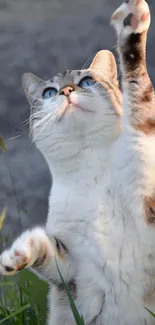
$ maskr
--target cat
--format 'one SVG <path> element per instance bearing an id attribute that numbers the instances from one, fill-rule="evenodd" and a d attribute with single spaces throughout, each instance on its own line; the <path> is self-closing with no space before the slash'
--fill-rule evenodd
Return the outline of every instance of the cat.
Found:
<path id="1" fill-rule="evenodd" d="M 88 143 L 82 149 L 80 157 L 79 148 L 74 138 L 75 150 L 72 161 L 85 159 L 89 164 L 83 173 L 83 164 L 66 164 L 71 149 L 66 143 L 66 138 L 71 142 L 73 134 L 66 135 L 64 126 L 63 137 L 65 144 L 65 157 L 60 155 L 58 160 L 57 152 L 61 150 L 60 143 L 52 138 L 54 145 L 47 152 L 42 141 L 40 149 L 55 164 L 52 168 L 57 176 L 57 186 L 54 198 L 50 198 L 52 215 L 48 219 L 45 233 L 43 229 L 33 229 L 25 233 L 13 244 L 12 248 L 1 255 L 1 273 L 6 274 L 12 274 L 25 266 L 32 266 L 36 260 L 43 274 L 51 276 L 50 280 L 55 282 L 55 298 L 60 299 L 57 284 L 59 280 L 52 257 L 55 256 L 54 243 L 57 250 L 57 259 L 64 277 L 67 282 L 73 281 L 76 287 L 75 294 L 75 302 L 87 325 L 154 325 L 154 320 L 145 308 L 155 311 L 155 264 L 154 260 L 155 234 L 154 224 L 155 219 L 155 112 L 154 91 L 146 68 L 146 42 L 147 34 L 150 24 L 150 13 L 149 8 L 145 0 L 127 0 L 114 13 L 111 19 L 111 23 L 116 30 L 122 75 L 123 101 L 122 100 L 123 117 L 118 118 L 107 128 L 102 125 L 103 136 L 97 139 L 95 130 L 90 142 L 92 146 L 88 161 L 85 155 L 85 150 L 89 152 Z M 49 324 L 68 325 L 75 324 L 67 308 L 63 314 L 59 304 L 52 298 L 54 316 L 49 315 Z M 85 116 L 76 120 L 81 128 L 76 128 L 78 137 L 80 129 L 81 146 L 91 130 L 97 129 L 97 114 L 91 123 L 87 124 L 90 128 L 88 133 Z M 37 98 L 39 94 L 35 91 L 35 84 L 31 80 L 28 93 Z M 108 157 L 101 172 L 101 157 L 98 153 L 103 150 Z M 122 128 L 116 136 L 115 132 L 118 121 Z M 73 184 L 70 179 L 73 174 L 73 167 L 75 176 L 81 171 L 81 177 L 73 177 Z M 65 201 L 65 205 L 60 204 L 60 195 Z M 93 170 L 96 170 L 96 177 L 93 179 Z M 98 149 L 97 145 L 103 145 L 103 149 Z M 53 235 L 47 237 L 46 231 Z M 115 134 L 113 140 L 108 138 Z M 105 97 L 103 101 L 105 108 Z M 59 121 L 63 123 L 63 118 Z M 59 133 L 60 138 L 63 133 Z"/>
<path id="2" fill-rule="evenodd" d="M 121 118 L 122 114 L 121 101 L 121 95 L 117 75 L 117 68 L 114 56 L 111 52 L 104 50 L 97 53 L 91 65 L 88 70 L 67 71 L 46 82 L 31 74 L 25 74 L 23 78 L 24 91 L 31 106 L 30 128 L 33 140 L 46 159 L 53 177 L 53 185 L 49 199 L 49 210 L 46 229 L 37 228 L 24 232 L 15 242 L 10 250 L 3 253 L 1 257 L 0 272 L 11 275 L 24 268 L 33 266 L 33 270 L 53 284 L 49 296 L 50 311 L 48 317 L 48 324 L 65 325 L 75 324 L 71 310 L 59 276 L 54 257 L 55 256 L 64 279 L 68 284 L 72 294 L 79 308 L 78 290 L 80 291 L 85 280 L 85 275 L 82 270 L 86 265 L 81 266 L 81 270 L 84 276 L 83 280 L 78 274 L 81 261 L 85 263 L 85 252 L 87 251 L 90 268 L 94 269 L 94 262 L 99 269 L 98 275 L 102 266 L 98 260 L 99 249 L 98 244 L 93 245 L 95 238 L 93 223 L 97 221 L 96 216 L 102 215 L 103 180 L 108 163 L 110 148 L 121 132 Z M 94 318 L 98 313 L 98 306 L 97 301 L 90 301 L 94 309 Z M 101 309 L 104 297 L 104 293 L 100 290 L 98 301 Z M 85 321 L 90 323 L 92 317 L 88 309 L 88 316 L 85 314 Z M 92 274 L 89 279 L 87 276 L 87 289 L 92 280 Z M 77 281 L 81 283 L 79 287 Z M 16 259 L 16 267 L 14 263 Z"/>

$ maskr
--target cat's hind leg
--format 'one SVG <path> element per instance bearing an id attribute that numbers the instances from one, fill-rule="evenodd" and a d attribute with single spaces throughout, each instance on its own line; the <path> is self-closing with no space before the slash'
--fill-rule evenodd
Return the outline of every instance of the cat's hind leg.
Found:
<path id="1" fill-rule="evenodd" d="M 63 285 L 57 286 L 53 285 L 50 289 L 49 291 L 48 302 L 49 310 L 47 322 L 48 325 L 76 325 L 76 324 L 67 295 L 63 287 Z M 68 282 L 68 287 L 71 293 L 73 298 L 76 298 L 75 293 L 76 295 L 76 286 L 74 283 L 70 282 L 69 284 Z"/>

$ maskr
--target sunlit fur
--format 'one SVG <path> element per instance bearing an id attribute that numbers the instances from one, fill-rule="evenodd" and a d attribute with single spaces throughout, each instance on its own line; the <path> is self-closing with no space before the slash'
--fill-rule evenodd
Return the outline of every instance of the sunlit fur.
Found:
<path id="1" fill-rule="evenodd" d="M 33 229 L 19 238 L 13 245 L 11 249 L 2 254 L 0 264 L 0 271 L 4 274 L 12 274 L 24 267 L 22 260 L 23 248 L 27 259 L 26 267 L 32 265 L 35 271 L 34 256 L 40 272 L 54 284 L 50 293 L 49 300 L 50 307 L 48 321 L 48 325 L 75 325 L 65 294 L 60 285 L 54 261 L 56 255 L 64 280 L 69 283 L 78 311 L 83 314 L 86 325 L 154 325 L 154 319 L 144 307 L 155 313 L 155 231 L 154 227 L 155 221 L 155 110 L 154 91 L 146 68 L 146 37 L 150 22 L 150 14 L 148 6 L 145 0 L 128 0 L 112 16 L 111 21 L 117 33 L 118 45 L 122 73 L 123 105 L 122 133 L 118 127 L 120 123 L 119 106 L 121 96 L 118 87 L 114 58 L 109 54 L 105 57 L 103 53 L 94 59 L 93 68 L 93 76 L 96 80 L 100 74 L 94 72 L 94 67 L 98 70 L 98 64 L 102 61 L 103 71 L 103 77 L 90 91 L 90 98 L 89 105 L 81 104 L 86 96 L 76 97 L 76 105 L 68 107 L 57 123 L 50 126 L 48 131 L 41 130 L 42 124 L 36 132 L 35 121 L 32 121 L 33 138 L 44 155 L 53 174 L 53 187 L 49 200 L 49 211 L 46 229 Z M 31 76 L 26 75 L 25 80 L 25 88 L 30 96 L 42 99 L 37 91 L 42 88 L 43 82 Z M 105 60 L 100 60 L 103 54 Z M 48 107 L 42 106 L 43 111 Z M 94 101 L 92 96 L 94 91 Z"/>
<path id="2" fill-rule="evenodd" d="M 32 121 L 33 138 L 44 155 L 53 174 L 53 187 L 49 200 L 49 211 L 46 229 L 34 229 L 21 235 L 13 245 L 11 249 L 3 253 L 0 260 L 0 271 L 4 274 L 13 274 L 25 266 L 22 261 L 23 256 L 27 258 L 26 266 L 32 265 L 35 271 L 34 257 L 39 265 L 41 273 L 53 284 L 49 297 L 49 309 L 48 325 L 75 325 L 69 305 L 59 280 L 54 261 L 56 256 L 62 275 L 70 287 L 78 310 L 83 314 L 85 325 L 154 325 L 154 319 L 146 309 L 147 308 L 155 313 L 155 156 L 155 108 L 154 91 L 146 68 L 146 37 L 150 22 L 150 14 L 148 6 L 145 0 L 129 0 L 119 7 L 112 17 L 111 21 L 117 33 L 122 75 L 123 101 L 122 133 L 119 128 L 121 118 L 118 109 L 121 96 L 119 91 L 113 57 L 109 54 L 105 60 L 99 60 L 100 55 L 95 58 L 93 69 L 101 62 L 103 67 L 102 82 L 97 84 L 90 90 L 85 91 L 78 97 L 75 90 L 76 104 L 65 108 L 65 100 L 63 105 L 64 114 L 60 113 L 62 119 L 56 118 L 57 123 L 45 126 L 50 117 L 41 125 L 35 128 L 35 124 L 40 121 Z M 39 98 L 38 112 L 45 109 L 50 113 L 53 104 L 40 106 L 42 81 L 30 76 L 25 76 L 25 86 L 33 104 L 32 98 Z M 83 73 L 92 73 L 95 79 L 102 74 L 81 71 Z M 79 79 L 76 80 L 78 72 L 73 72 L 75 85 Z"/>
<path id="3" fill-rule="evenodd" d="M 109 159 L 111 147 L 118 137 L 121 131 L 121 94 L 117 78 L 117 69 L 114 57 L 109 51 L 99 51 L 88 70 L 70 71 L 58 75 L 51 80 L 45 82 L 31 74 L 25 74 L 23 78 L 23 84 L 25 92 L 31 107 L 30 128 L 32 139 L 43 154 L 51 171 L 53 178 L 53 185 L 49 199 L 49 210 L 46 229 L 33 230 L 22 235 L 12 247 L 12 256 L 23 249 L 24 255 L 28 257 L 26 266 L 31 266 L 35 260 L 40 258 L 44 250 L 47 257 L 39 271 L 46 278 L 54 284 L 61 283 L 59 276 L 54 265 L 54 261 L 52 257 L 55 251 L 62 274 L 66 282 L 74 281 L 76 289 L 73 293 L 77 306 L 84 315 L 87 325 L 98 315 L 104 300 L 104 292 L 100 285 L 101 272 L 104 262 L 101 258 L 102 246 L 102 240 L 97 236 L 100 219 L 103 215 L 103 197 L 104 179 Z M 50 291 L 48 325 L 71 325 L 75 324 L 66 295 L 58 286 L 53 285 Z M 14 274 L 19 268 L 23 268 L 23 260 L 18 256 L 9 262 L 9 250 L 2 255 L 0 271 L 9 274 Z M 55 87 L 59 93 L 53 98 L 43 99 L 43 91 L 49 87 Z M 79 83 L 85 76 L 91 76 L 95 82 L 89 87 L 80 88 Z M 69 251 L 67 256 L 58 250 L 54 237 L 61 241 Z M 70 95 L 69 99 L 60 93 L 65 86 L 71 86 L 75 89 Z M 5 263 L 13 269 L 10 273 L 2 267 Z M 30 252 L 33 241 L 33 257 Z M 11 264 L 17 262 L 16 268 Z M 47 232 L 50 239 L 50 245 L 47 237 Z M 87 270 L 89 264 L 90 275 Z M 98 283 L 93 282 L 96 277 Z M 94 294 L 94 289 L 98 294 Z"/>

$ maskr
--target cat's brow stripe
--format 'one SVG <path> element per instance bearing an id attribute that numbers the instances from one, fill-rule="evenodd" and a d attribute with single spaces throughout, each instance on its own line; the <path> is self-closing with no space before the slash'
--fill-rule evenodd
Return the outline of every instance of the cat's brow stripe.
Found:
<path id="1" fill-rule="evenodd" d="M 81 75 L 81 71 L 77 71 L 77 76 L 80 76 Z"/>
<path id="2" fill-rule="evenodd" d="M 67 75 L 68 73 L 69 75 L 71 71 L 70 70 L 66 70 L 63 74 L 62 72 L 62 77 Z"/>

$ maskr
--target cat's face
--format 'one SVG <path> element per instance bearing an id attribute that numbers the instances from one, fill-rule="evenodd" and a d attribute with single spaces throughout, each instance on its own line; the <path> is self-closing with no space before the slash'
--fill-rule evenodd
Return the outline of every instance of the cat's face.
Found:
<path id="1" fill-rule="evenodd" d="M 32 136 L 38 147 L 45 139 L 45 146 L 47 141 L 51 142 L 51 146 L 56 141 L 63 144 L 68 139 L 72 140 L 79 138 L 83 139 L 88 137 L 93 133 L 101 135 L 106 138 L 114 134 L 119 131 L 121 111 L 121 97 L 117 80 L 116 66 L 111 53 L 107 51 L 101 51 L 96 56 L 91 67 L 87 70 L 67 71 L 54 77 L 50 80 L 44 81 L 31 74 L 25 74 L 23 78 L 23 83 L 26 95 L 30 103 L 31 107 L 30 128 L 32 132 Z M 107 60 L 107 55 L 110 56 Z"/>

